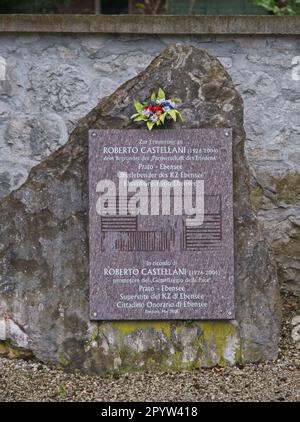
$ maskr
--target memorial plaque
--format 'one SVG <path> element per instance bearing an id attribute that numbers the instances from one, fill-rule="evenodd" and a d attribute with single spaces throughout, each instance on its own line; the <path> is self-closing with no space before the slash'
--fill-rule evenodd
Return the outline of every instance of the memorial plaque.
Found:
<path id="1" fill-rule="evenodd" d="M 234 282 L 232 136 L 231 129 L 210 129 L 154 130 L 137 130 L 91 130 L 89 140 L 89 223 L 90 277 L 90 316 L 92 320 L 234 319 Z"/>

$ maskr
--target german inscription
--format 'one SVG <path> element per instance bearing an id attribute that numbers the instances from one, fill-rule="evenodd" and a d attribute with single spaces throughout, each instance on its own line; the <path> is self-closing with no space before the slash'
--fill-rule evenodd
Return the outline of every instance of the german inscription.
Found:
<path id="1" fill-rule="evenodd" d="M 199 129 L 167 130 L 150 131 L 144 130 L 91 130 L 89 140 L 89 223 L 90 277 L 90 318 L 96 320 L 234 319 L 234 263 L 233 238 L 232 134 L 230 129 Z"/>

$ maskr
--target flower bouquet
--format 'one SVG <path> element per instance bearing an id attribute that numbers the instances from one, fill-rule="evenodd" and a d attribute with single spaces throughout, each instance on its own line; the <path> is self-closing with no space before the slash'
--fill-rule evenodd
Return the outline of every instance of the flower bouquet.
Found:
<path id="1" fill-rule="evenodd" d="M 159 87 L 157 94 L 154 90 L 151 97 L 148 101 L 141 103 L 135 99 L 134 103 L 137 113 L 133 114 L 130 118 L 137 122 L 141 121 L 145 122 L 150 131 L 155 125 L 158 126 L 164 125 L 166 119 L 176 121 L 178 116 L 182 120 L 181 113 L 177 109 L 177 104 L 181 102 L 180 100 L 176 98 L 166 99 L 164 91 Z"/>

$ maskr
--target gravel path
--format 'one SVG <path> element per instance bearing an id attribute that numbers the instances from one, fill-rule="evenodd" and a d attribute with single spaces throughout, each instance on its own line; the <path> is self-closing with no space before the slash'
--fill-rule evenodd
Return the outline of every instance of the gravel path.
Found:
<path id="1" fill-rule="evenodd" d="M 99 377 L 64 372 L 36 362 L 0 358 L 0 401 L 148 401 L 191 401 L 195 402 L 206 401 L 300 401 L 300 349 L 296 347 L 291 338 L 291 320 L 293 316 L 300 315 L 300 298 L 287 294 L 283 294 L 284 325 L 283 323 L 280 357 L 276 362 L 269 362 L 261 364 L 250 364 L 242 367 L 226 368 L 203 369 L 195 372 L 147 374 L 127 374 L 119 376 Z"/>

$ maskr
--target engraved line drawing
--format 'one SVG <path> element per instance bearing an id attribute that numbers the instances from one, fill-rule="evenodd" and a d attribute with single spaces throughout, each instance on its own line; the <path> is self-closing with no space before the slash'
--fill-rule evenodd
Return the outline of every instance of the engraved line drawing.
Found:
<path id="1" fill-rule="evenodd" d="M 182 251 L 199 251 L 219 247 L 221 246 L 222 236 L 222 204 L 221 195 L 206 195 L 206 200 L 207 208 L 204 215 L 204 223 L 199 227 L 192 227 L 187 225 L 184 216 L 173 216 L 171 222 L 171 226 L 166 227 L 166 229 L 148 230 L 139 229 L 138 225 L 139 217 L 129 215 L 121 216 L 119 215 L 115 216 L 109 215 L 100 217 L 101 242 L 101 251 L 114 250 L 121 252 L 151 252 L 155 251 L 160 252 L 169 251 L 179 249 Z M 150 216 L 146 218 L 162 218 L 164 216 Z"/>

